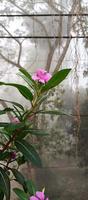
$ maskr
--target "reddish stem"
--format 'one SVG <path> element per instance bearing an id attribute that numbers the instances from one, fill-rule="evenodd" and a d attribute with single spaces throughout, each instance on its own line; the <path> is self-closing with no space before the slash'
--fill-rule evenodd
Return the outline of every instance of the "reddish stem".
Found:
<path id="1" fill-rule="evenodd" d="M 4 145 L 3 149 L 0 150 L 0 152 L 4 152 L 7 148 L 8 149 L 9 146 L 11 142 L 15 139 L 16 135 L 18 132 L 19 131 L 15 132 L 8 142 Z"/>

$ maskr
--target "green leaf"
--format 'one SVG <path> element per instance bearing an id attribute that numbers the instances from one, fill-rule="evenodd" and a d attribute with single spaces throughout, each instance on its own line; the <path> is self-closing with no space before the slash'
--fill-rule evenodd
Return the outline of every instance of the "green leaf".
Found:
<path id="1" fill-rule="evenodd" d="M 19 198 L 21 200 L 27 200 L 28 198 L 27 194 L 22 190 L 17 188 L 14 188 L 13 190 Z"/>
<path id="2" fill-rule="evenodd" d="M 64 69 L 62 70 L 61 70 L 54 74 L 50 80 L 42 87 L 41 92 L 45 92 L 52 88 L 56 87 L 58 85 L 64 80 L 71 70 L 72 69 Z"/>
<path id="3" fill-rule="evenodd" d="M 25 185 L 26 183 L 27 191 L 29 192 L 30 196 L 35 195 L 36 191 L 36 187 L 32 180 L 26 180 Z"/>
<path id="4" fill-rule="evenodd" d="M 31 92 L 26 86 L 18 84 L 12 83 L 8 83 L 0 82 L 0 85 L 3 85 L 12 86 L 18 89 L 21 94 L 28 100 L 32 101 L 33 100 L 33 96 Z"/>
<path id="5" fill-rule="evenodd" d="M 8 123 L 0 122 L 0 127 L 3 127 L 5 129 L 0 130 L 0 133 L 8 136 L 12 136 L 10 135 L 13 134 L 15 130 L 16 130 L 20 129 L 24 127 L 24 124 L 22 123 L 15 124 L 11 123 Z"/>
<path id="6" fill-rule="evenodd" d="M 32 89 L 35 89 L 37 85 L 36 84 L 36 83 L 32 78 L 30 74 L 23 68 L 22 67 L 18 70 L 23 74 L 19 74 L 28 84 Z"/>
<path id="7" fill-rule="evenodd" d="M 24 140 L 19 141 L 18 139 L 15 143 L 15 144 L 17 148 L 24 156 L 29 162 L 29 159 L 32 163 L 33 164 L 40 167 L 41 165 L 41 161 L 39 156 L 35 149 L 32 145 L 28 143 Z"/>
<path id="8" fill-rule="evenodd" d="M 22 110 L 24 111 L 24 107 L 20 104 L 16 102 L 6 100 L 0 99 L 0 101 L 10 103 L 16 106 Z"/>
<path id="9" fill-rule="evenodd" d="M 7 114 L 5 113 L 9 112 L 13 111 L 13 109 L 8 107 L 2 110 L 0 110 L 0 115 Z"/>
<path id="10" fill-rule="evenodd" d="M 30 74 L 23 68 L 22 67 L 18 70 L 27 77 L 32 83 L 33 84 L 35 84 L 35 82 L 32 78 Z"/>
<path id="11" fill-rule="evenodd" d="M 10 181 L 8 175 L 7 175 L 5 170 L 0 167 L 0 187 L 2 191 L 5 195 L 6 196 L 6 200 L 10 200 Z"/>
<path id="12" fill-rule="evenodd" d="M 57 115 L 61 115 L 72 116 L 68 114 L 61 111 L 55 110 L 51 111 L 53 110 L 46 110 L 42 111 L 44 110 L 40 110 L 35 113 L 38 114 L 36 113 L 40 114 L 44 114 Z"/>
<path id="13" fill-rule="evenodd" d="M 24 131 L 19 132 L 19 133 L 16 138 L 18 140 L 25 138 L 27 136 L 29 132 L 27 132 L 23 130 Z"/>
<path id="14" fill-rule="evenodd" d="M 20 123 L 17 124 L 9 123 L 6 125 L 5 124 L 5 129 L 9 134 L 10 136 L 12 132 L 13 133 L 15 130 L 20 129 L 24 127 L 24 124 Z"/>
<path id="15" fill-rule="evenodd" d="M 44 95 L 44 96 L 41 97 L 41 95 L 38 100 L 38 104 L 40 105 L 46 100 L 47 100 L 48 95 Z"/>
<path id="16" fill-rule="evenodd" d="M 24 188 L 25 184 L 25 179 L 23 175 L 22 176 L 22 172 L 21 174 L 18 170 L 14 169 L 11 169 L 13 174 L 15 177 L 17 182 L 20 183 Z"/>
<path id="17" fill-rule="evenodd" d="M 17 140 L 25 138 L 28 134 L 29 134 L 37 136 L 47 136 L 49 134 L 43 130 L 39 129 L 26 129 L 28 130 L 24 130 L 19 133 L 19 135 L 17 135 L 16 139 L 17 137 Z"/>
<path id="18" fill-rule="evenodd" d="M 16 116 L 18 119 L 22 117 L 21 113 L 18 108 L 14 105 L 13 104 L 14 110 L 15 111 L 13 111 Z"/>
<path id="19" fill-rule="evenodd" d="M 4 122 L 0 122 L 0 127 L 6 127 L 11 123 Z"/>
<path id="20" fill-rule="evenodd" d="M 6 151 L 4 152 L 0 152 L 0 160 L 4 160 L 9 157 L 10 153 Z"/>
<path id="21" fill-rule="evenodd" d="M 23 164 L 27 161 L 24 156 L 20 156 L 17 158 L 17 162 L 19 166 Z"/>
<path id="22" fill-rule="evenodd" d="M 3 200 L 4 198 L 4 194 L 1 190 L 0 192 L 0 200 Z"/>
<path id="23" fill-rule="evenodd" d="M 41 136 L 47 136 L 48 134 L 48 133 L 41 129 L 26 129 L 28 130 L 25 130 L 22 132 L 29 133 L 32 135 Z"/>

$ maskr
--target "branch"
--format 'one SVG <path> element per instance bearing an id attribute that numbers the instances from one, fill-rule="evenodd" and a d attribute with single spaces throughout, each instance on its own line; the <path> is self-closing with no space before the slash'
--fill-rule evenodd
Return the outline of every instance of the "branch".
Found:
<path id="1" fill-rule="evenodd" d="M 58 71 L 64 59 L 70 44 L 71 40 L 71 38 L 67 39 L 66 43 L 61 55 L 55 68 L 53 72 L 54 73 Z M 72 26 L 72 17 L 70 17 L 70 21 L 68 16 L 68 18 L 67 31 L 67 35 L 70 35 L 70 33 Z M 69 15 L 70 13 L 74 13 L 75 11 L 75 5 L 77 5 L 77 1 L 75 0 L 73 3 L 71 11 L 70 10 Z"/>
<path id="2" fill-rule="evenodd" d="M 47 31 L 43 23 L 37 18 L 33 16 L 30 16 L 30 18 L 38 23 L 42 28 L 45 33 L 46 34 L 44 35 L 48 37 L 49 36 Z M 14 2 L 11 0 L 10 1 L 11 5 L 12 4 L 17 8 L 23 13 L 28 15 L 30 13 L 28 13 Z M 49 38 L 47 39 L 49 47 L 50 49 L 51 47 L 51 43 Z"/>
<path id="3" fill-rule="evenodd" d="M 57 13 L 62 11 L 58 9 L 56 6 L 59 6 L 61 7 L 61 10 L 62 8 L 66 10 L 66 8 L 58 3 L 51 1 L 53 0 L 48 1 L 50 0 L 44 0 L 44 2 L 45 2 Z M 53 5 L 57 5 L 55 6 Z"/>
<path id="4" fill-rule="evenodd" d="M 70 44 L 71 39 L 70 37 L 67 41 L 62 53 L 60 56 L 60 57 L 56 66 L 53 72 L 54 73 L 56 73 L 59 69 L 64 59 L 67 52 L 68 48 Z"/>
<path id="5" fill-rule="evenodd" d="M 16 131 L 6 144 L 4 145 L 3 149 L 0 150 L 0 152 L 3 152 L 9 148 L 9 146 L 14 140 L 19 131 Z"/>
<path id="6" fill-rule="evenodd" d="M 18 44 L 19 45 L 19 49 L 18 62 L 16 63 L 13 61 L 12 61 L 6 57 L 1 53 L 0 54 L 1 57 L 7 62 L 13 65 L 14 65 L 19 68 L 21 67 L 20 62 L 21 53 L 22 49 L 21 43 L 15 38 L 13 38 Z M 11 33 L 10 33 L 6 27 L 4 27 L 4 25 L 0 23 L 0 27 L 1 25 L 5 31 L 12 37 L 13 37 Z"/>
<path id="7" fill-rule="evenodd" d="M 21 67 L 18 63 L 14 63 L 16 62 L 10 60 L 1 53 L 0 54 L 0 55 L 4 60 L 10 64 L 14 65 L 19 68 Z"/>
<path id="8" fill-rule="evenodd" d="M 2 26 L 5 31 L 12 37 L 14 37 L 12 35 L 5 26 L 1 23 L 0 22 L 0 26 Z M 16 38 L 13 38 L 19 45 L 20 43 Z"/>
<path id="9" fill-rule="evenodd" d="M 47 61 L 45 68 L 48 72 L 49 72 L 51 65 L 51 64 L 53 57 L 55 51 L 59 43 L 60 44 L 61 43 L 61 39 L 58 39 L 58 37 L 55 41 L 54 45 L 52 46 L 48 54 Z M 60 16 L 60 22 L 58 26 L 58 36 L 61 37 L 62 31 L 62 16 Z"/>
<path id="10" fill-rule="evenodd" d="M 50 50 L 49 54 L 48 55 L 47 61 L 45 69 L 48 71 L 50 70 L 51 64 L 54 54 L 55 51 L 58 46 L 58 43 L 60 46 L 61 42 L 61 38 L 57 39 L 59 38 L 56 39 L 54 44 Z M 62 16 L 60 16 L 60 22 L 58 26 L 58 36 L 61 37 L 62 33 Z M 57 9 L 57 11 L 59 11 L 62 15 L 62 12 Z M 52 4 L 52 8 L 53 8 L 53 4 Z M 51 4 L 51 3 L 49 4 L 50 6 Z"/>
<path id="11" fill-rule="evenodd" d="M 20 43 L 19 44 L 19 52 L 17 66 L 18 64 L 19 68 L 21 67 L 20 63 L 22 51 L 22 44 L 24 40 Z"/>

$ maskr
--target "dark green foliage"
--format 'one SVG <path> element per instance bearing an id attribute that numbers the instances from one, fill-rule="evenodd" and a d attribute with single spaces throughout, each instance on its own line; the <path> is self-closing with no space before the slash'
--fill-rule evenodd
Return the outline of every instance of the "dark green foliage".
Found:
<path id="1" fill-rule="evenodd" d="M 10 181 L 8 176 L 6 172 L 3 168 L 0 167 L 0 187 L 1 191 L 5 194 L 6 198 L 6 200 L 10 200 Z"/>
<path id="2" fill-rule="evenodd" d="M 25 140 L 22 139 L 21 141 L 17 140 L 15 143 L 15 144 L 17 148 L 24 156 L 28 161 L 30 161 L 35 165 L 40 167 L 41 165 L 41 160 L 38 154 L 33 146 L 25 141 Z"/>
<path id="3" fill-rule="evenodd" d="M 33 100 L 33 96 L 31 92 L 26 86 L 18 84 L 12 83 L 8 83 L 0 82 L 0 85 L 3 85 L 12 86 L 18 89 L 21 94 L 28 100 L 32 101 Z"/>
<path id="4" fill-rule="evenodd" d="M 71 69 L 65 69 L 61 70 L 54 74 L 50 80 L 43 86 L 41 91 L 44 92 L 48 91 L 48 90 L 53 88 L 60 84 L 67 76 L 69 73 Z"/>
<path id="5" fill-rule="evenodd" d="M 19 198 L 21 200 L 27 200 L 28 199 L 28 195 L 22 190 L 17 188 L 15 188 L 13 189 L 16 194 Z"/>
<path id="6" fill-rule="evenodd" d="M 36 188 L 34 184 L 31 180 L 27 180 L 18 170 L 20 166 L 21 165 L 28 161 L 29 163 L 29 161 L 34 165 L 38 167 L 42 166 L 41 160 L 34 146 L 26 141 L 25 141 L 28 134 L 30 134 L 32 138 L 33 137 L 39 137 L 48 135 L 49 134 L 45 131 L 40 129 L 34 128 L 33 121 L 36 116 L 36 115 L 41 114 L 64 115 L 68 115 L 67 114 L 58 110 L 40 110 L 40 106 L 46 99 L 48 95 L 48 91 L 53 88 L 60 84 L 66 77 L 70 71 L 70 69 L 64 69 L 60 71 L 53 75 L 51 79 L 46 83 L 45 84 L 41 84 L 38 82 L 33 80 L 31 76 L 24 68 L 20 68 L 19 71 L 20 71 L 20 75 L 25 81 L 27 85 L 27 86 L 19 84 L 13 83 L 8 83 L 0 82 L 0 86 L 4 86 L 3 85 L 15 87 L 21 94 L 24 97 L 31 103 L 31 108 L 27 109 L 24 108 L 24 106 L 17 102 L 0 99 L 0 101 L 4 102 L 4 101 L 9 104 L 11 104 L 11 107 L 7 106 L 4 110 L 0 110 L 0 116 L 4 114 L 11 114 L 12 118 L 11 122 L 0 122 L 0 133 L 2 138 L 3 138 L 0 144 L 0 196 L 0 200 L 7 199 L 5 200 L 10 200 L 10 189 L 11 191 L 10 184 L 11 179 L 10 181 L 10 175 L 13 175 L 13 179 L 19 183 L 23 188 L 23 190 L 14 187 L 14 191 L 20 200 L 28 200 L 30 196 L 35 194 L 36 190 Z M 14 165 L 18 168 L 14 169 L 11 164 L 15 161 L 16 165 Z M 15 155 L 15 157 L 13 156 L 11 155 Z"/>
<path id="7" fill-rule="evenodd" d="M 27 189 L 28 192 L 31 196 L 35 194 L 37 190 L 35 185 L 32 180 L 26 180 L 25 182 Z"/>
<path id="8" fill-rule="evenodd" d="M 25 179 L 23 175 L 22 176 L 22 172 L 21 174 L 18 170 L 14 169 L 11 169 L 14 176 L 17 182 L 21 184 L 23 187 L 24 189 L 25 187 Z"/>

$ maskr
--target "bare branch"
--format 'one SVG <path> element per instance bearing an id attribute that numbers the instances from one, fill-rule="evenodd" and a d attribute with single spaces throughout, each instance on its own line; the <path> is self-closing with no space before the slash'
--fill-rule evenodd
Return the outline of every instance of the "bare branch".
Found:
<path id="1" fill-rule="evenodd" d="M 59 40 L 58 37 L 55 41 L 54 45 L 52 46 L 50 50 L 47 58 L 47 62 L 45 68 L 48 72 L 49 72 L 51 65 L 51 64 L 53 57 L 55 51 L 58 46 L 58 43 L 60 46 L 61 42 L 61 38 Z M 58 36 L 61 37 L 62 32 L 62 16 L 60 16 L 60 22 L 58 26 Z"/>
<path id="2" fill-rule="evenodd" d="M 4 25 L 0 23 L 0 27 L 1 25 L 5 31 L 12 37 L 13 37 L 13 36 Z M 13 38 L 19 45 L 20 43 L 16 38 Z"/>
<path id="3" fill-rule="evenodd" d="M 42 28 L 45 33 L 45 37 L 46 35 L 48 38 L 48 33 L 46 29 L 44 24 L 37 18 L 33 16 L 30 16 L 31 19 L 36 21 Z M 23 13 L 26 14 L 28 14 L 28 13 L 14 2 L 11 0 L 9 1 Z M 47 40 L 49 47 L 50 49 L 51 47 L 51 43 L 49 37 Z"/>
<path id="4" fill-rule="evenodd" d="M 61 54 L 57 64 L 53 72 L 54 73 L 59 70 L 60 67 L 64 59 L 70 44 L 71 40 L 71 38 L 70 38 L 68 39 L 67 40 L 65 46 Z M 70 35 L 70 33 L 72 26 L 72 17 L 70 17 L 70 19 L 68 15 L 68 20 L 67 29 L 67 35 Z M 75 0 L 73 3 L 71 10 L 69 13 L 70 15 L 70 13 L 74 13 L 76 11 L 75 6 L 75 4 L 76 6 L 78 1 Z"/>
<path id="5" fill-rule="evenodd" d="M 61 8 L 60 10 L 56 7 L 59 6 L 64 9 L 67 10 L 65 7 L 58 3 L 51 1 L 53 0 L 48 1 L 50 0 L 44 0 L 44 2 L 46 2 L 56 13 L 61 12 Z"/>
<path id="6" fill-rule="evenodd" d="M 20 62 L 20 60 L 22 49 L 21 43 L 15 38 L 13 38 L 18 44 L 19 45 L 19 49 L 18 62 L 16 63 L 13 61 L 12 61 L 6 57 L 1 53 L 0 54 L 1 57 L 7 62 L 13 65 L 14 65 L 19 68 L 21 67 Z M 6 27 L 5 28 L 3 24 L 0 24 L 0 26 L 2 26 L 5 31 L 12 37 L 12 34 L 8 31 Z"/>
<path id="7" fill-rule="evenodd" d="M 1 53 L 0 54 L 0 55 L 4 60 L 10 64 L 14 65 L 19 68 L 21 67 L 18 63 L 14 63 L 16 62 L 10 60 Z"/>
<path id="8" fill-rule="evenodd" d="M 19 51 L 18 60 L 17 64 L 18 62 L 18 66 L 20 66 L 20 62 L 22 51 L 22 43 L 20 43 L 19 46 Z"/>

